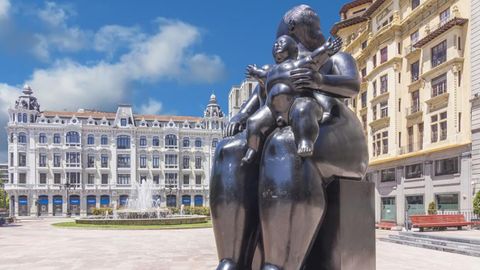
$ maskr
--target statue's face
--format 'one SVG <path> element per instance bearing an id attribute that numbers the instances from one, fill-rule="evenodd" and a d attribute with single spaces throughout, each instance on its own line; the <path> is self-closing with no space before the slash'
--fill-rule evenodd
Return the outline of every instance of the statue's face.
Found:
<path id="1" fill-rule="evenodd" d="M 293 41 L 287 39 L 287 38 L 283 36 L 279 38 L 278 38 L 274 44 L 272 50 L 274 58 L 277 64 L 282 62 L 288 59 L 290 55 L 289 52 L 289 46 L 291 46 L 291 44 L 289 44 Z"/>

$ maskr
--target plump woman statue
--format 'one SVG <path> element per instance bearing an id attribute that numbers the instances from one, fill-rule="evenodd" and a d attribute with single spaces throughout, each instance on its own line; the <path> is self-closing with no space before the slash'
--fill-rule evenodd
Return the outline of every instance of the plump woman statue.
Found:
<path id="1" fill-rule="evenodd" d="M 320 103 L 332 103 L 332 108 L 328 120 L 321 123 L 318 137 L 315 143 L 313 156 L 304 158 L 298 155 L 293 133 L 290 126 L 278 128 L 266 139 L 258 162 L 248 163 L 241 162 L 247 147 L 244 129 L 247 119 L 264 104 L 266 95 L 262 86 L 257 87 L 239 113 L 232 118 L 225 132 L 226 137 L 217 145 L 210 186 L 210 202 L 216 242 L 220 261 L 217 270 L 238 270 L 251 269 L 256 247 L 261 252 L 262 270 L 298 270 L 302 268 L 315 239 L 322 236 L 316 234 L 322 223 L 326 208 L 325 191 L 326 185 L 337 178 L 359 180 L 363 178 L 368 162 L 367 149 L 362 127 L 355 115 L 343 102 L 343 98 L 354 97 L 359 91 L 359 82 L 358 73 L 354 59 L 348 54 L 340 52 L 334 55 L 317 71 L 300 68 L 291 72 L 290 79 L 294 87 L 317 89 L 323 93 L 315 92 L 315 99 Z M 299 57 L 310 53 L 325 43 L 325 39 L 320 29 L 320 21 L 318 16 L 309 6 L 301 5 L 293 8 L 286 13 L 278 26 L 277 37 L 288 35 L 298 43 Z M 299 116 L 290 115 L 292 123 Z M 305 110 L 309 109 L 305 103 Z"/>

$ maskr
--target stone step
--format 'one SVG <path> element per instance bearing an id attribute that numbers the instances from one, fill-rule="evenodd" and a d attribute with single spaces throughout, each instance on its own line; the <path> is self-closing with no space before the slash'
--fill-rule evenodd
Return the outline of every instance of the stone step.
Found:
<path id="1" fill-rule="evenodd" d="M 400 235 L 416 237 L 421 238 L 433 239 L 440 240 L 451 241 L 455 242 L 471 244 L 480 246 L 480 239 L 467 238 L 463 237 L 453 236 L 446 236 L 434 235 L 423 232 L 424 233 L 408 232 L 399 232 Z"/>
<path id="2" fill-rule="evenodd" d="M 450 247 L 439 245 L 425 243 L 421 243 L 416 241 L 411 241 L 399 239 L 391 238 L 379 238 L 378 240 L 382 241 L 387 242 L 405 245 L 416 247 L 429 249 L 459 254 L 476 257 L 480 257 L 480 251 Z"/>
<path id="3" fill-rule="evenodd" d="M 480 252 L 480 246 L 478 245 L 473 244 L 450 241 L 434 239 L 417 237 L 413 236 L 399 235 L 389 235 L 389 238 L 397 239 L 402 240 L 421 243 L 427 244 L 431 244 L 441 246 L 449 247 L 459 249 L 465 249 Z"/>

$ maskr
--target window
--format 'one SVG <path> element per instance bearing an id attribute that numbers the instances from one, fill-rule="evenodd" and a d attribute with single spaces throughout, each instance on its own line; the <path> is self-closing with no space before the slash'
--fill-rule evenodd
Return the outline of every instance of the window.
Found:
<path id="1" fill-rule="evenodd" d="M 101 177 L 101 184 L 104 185 L 108 185 L 109 179 L 109 175 L 107 174 L 102 174 Z"/>
<path id="2" fill-rule="evenodd" d="M 57 154 L 57 153 L 53 155 L 53 167 L 61 167 L 61 154 Z"/>
<path id="3" fill-rule="evenodd" d="M 391 168 L 389 169 L 381 170 L 380 175 L 381 173 L 381 182 L 388 182 L 395 181 L 396 177 L 395 176 L 395 168 Z"/>
<path id="4" fill-rule="evenodd" d="M 75 186 L 75 187 L 79 187 L 81 182 L 80 173 L 78 172 L 68 172 L 66 173 L 67 183 L 69 183 Z"/>
<path id="5" fill-rule="evenodd" d="M 202 157 L 195 157 L 195 169 L 202 169 Z"/>
<path id="6" fill-rule="evenodd" d="M 80 167 L 80 153 L 78 152 L 67 152 L 66 155 L 66 166 L 69 167 Z"/>
<path id="7" fill-rule="evenodd" d="M 26 173 L 19 173 L 18 178 L 18 184 L 26 184 Z"/>
<path id="8" fill-rule="evenodd" d="M 12 152 L 10 152 L 10 160 L 9 158 L 10 162 L 10 166 L 13 167 L 14 165 L 14 153 Z"/>
<path id="9" fill-rule="evenodd" d="M 117 149 L 130 149 L 130 136 L 125 135 L 121 135 L 117 137 Z"/>
<path id="10" fill-rule="evenodd" d="M 419 39 L 419 31 L 417 30 L 411 34 L 410 37 L 411 43 L 413 47 L 413 44 L 417 43 Z"/>
<path id="11" fill-rule="evenodd" d="M 66 144 L 69 145 L 76 145 L 80 144 L 80 136 L 78 132 L 74 131 L 69 131 L 71 132 L 67 132 L 66 137 Z"/>
<path id="12" fill-rule="evenodd" d="M 421 163 L 417 163 L 419 164 L 416 164 L 405 166 L 405 178 L 408 179 L 419 178 L 423 176 L 423 164 Z"/>
<path id="13" fill-rule="evenodd" d="M 108 143 L 108 136 L 106 135 L 102 135 L 101 138 L 101 145 L 107 145 Z"/>
<path id="14" fill-rule="evenodd" d="M 361 45 L 362 50 L 364 50 L 367 46 L 368 45 L 367 41 L 363 41 Z"/>
<path id="15" fill-rule="evenodd" d="M 26 144 L 27 142 L 27 138 L 26 134 L 22 132 L 23 133 L 19 133 L 18 138 L 18 143 L 22 144 Z"/>
<path id="16" fill-rule="evenodd" d="M 365 114 L 363 115 L 362 116 L 362 124 L 364 132 L 368 131 L 367 130 L 367 115 Z"/>
<path id="17" fill-rule="evenodd" d="M 176 148 L 177 146 L 177 136 L 173 134 L 169 134 L 165 136 L 165 147 L 172 148 Z"/>
<path id="18" fill-rule="evenodd" d="M 87 137 L 87 144 L 90 145 L 94 145 L 95 143 L 95 138 L 93 134 L 89 134 Z"/>
<path id="19" fill-rule="evenodd" d="M 423 137 L 424 125 L 423 123 L 419 123 L 418 126 L 418 144 L 419 150 L 422 150 L 423 148 Z"/>
<path id="20" fill-rule="evenodd" d="M 102 154 L 100 157 L 100 161 L 101 165 L 99 165 L 103 168 L 108 168 L 108 155 L 106 154 Z"/>
<path id="21" fill-rule="evenodd" d="M 196 138 L 195 141 L 195 147 L 202 147 L 202 142 L 201 138 Z"/>
<path id="22" fill-rule="evenodd" d="M 117 180 L 117 184 L 120 185 L 129 185 L 130 183 L 130 174 L 118 174 Z"/>
<path id="23" fill-rule="evenodd" d="M 420 0 L 411 0 L 411 8 L 412 10 L 419 6 L 420 2 Z"/>
<path id="24" fill-rule="evenodd" d="M 388 102 L 386 101 L 380 103 L 380 108 L 381 118 L 383 118 L 388 117 Z"/>
<path id="25" fill-rule="evenodd" d="M 47 138 L 45 133 L 40 133 L 39 136 L 39 142 L 40 144 L 44 144 L 47 143 Z"/>
<path id="26" fill-rule="evenodd" d="M 446 159 L 438 160 L 435 161 L 435 175 L 438 176 L 443 175 L 447 175 L 459 173 L 459 161 L 458 157 L 453 157 L 455 158 L 450 158 Z"/>
<path id="27" fill-rule="evenodd" d="M 375 55 L 377 54 L 373 55 L 372 59 L 373 67 L 375 68 L 377 65 L 377 55 Z"/>
<path id="28" fill-rule="evenodd" d="M 183 138 L 183 147 L 187 148 L 190 147 L 190 141 L 188 137 L 184 137 L 186 138 Z"/>
<path id="29" fill-rule="evenodd" d="M 419 78 L 419 61 L 416 61 L 410 65 L 411 81 L 412 82 L 414 82 L 418 80 Z"/>
<path id="30" fill-rule="evenodd" d="M 46 167 L 47 163 L 47 154 L 43 153 L 40 153 L 39 156 L 39 167 Z"/>
<path id="31" fill-rule="evenodd" d="M 158 155 L 154 155 L 152 160 L 152 164 L 153 168 L 159 168 L 160 166 L 160 157 Z"/>
<path id="32" fill-rule="evenodd" d="M 43 185 L 47 184 L 47 174 L 45 173 L 40 173 L 39 176 L 39 184 Z"/>
<path id="33" fill-rule="evenodd" d="M 61 138 L 60 134 L 56 133 L 55 132 L 53 139 L 53 143 L 56 144 L 60 144 L 61 142 Z"/>
<path id="34" fill-rule="evenodd" d="M 443 112 L 436 115 L 432 115 L 431 118 L 431 142 L 433 143 L 439 141 L 446 140 L 447 136 L 447 112 Z"/>
<path id="35" fill-rule="evenodd" d="M 212 148 L 216 148 L 218 143 L 218 139 L 214 138 L 212 141 Z"/>
<path id="36" fill-rule="evenodd" d="M 372 106 L 372 115 L 373 121 L 377 120 L 377 106 L 376 104 Z"/>
<path id="37" fill-rule="evenodd" d="M 88 174 L 87 177 L 87 184 L 90 185 L 94 185 L 95 181 L 95 175 L 93 174 Z"/>
<path id="38" fill-rule="evenodd" d="M 21 167 L 25 167 L 26 165 L 26 153 L 21 152 L 19 153 L 18 154 L 18 166 Z"/>
<path id="39" fill-rule="evenodd" d="M 459 201 L 458 194 L 452 193 L 450 194 L 436 194 L 435 197 L 438 210 L 442 211 L 458 211 L 459 209 Z"/>
<path id="40" fill-rule="evenodd" d="M 139 145 L 142 147 L 148 146 L 147 145 L 147 141 L 146 136 L 141 136 L 139 141 Z"/>
<path id="41" fill-rule="evenodd" d="M 153 175 L 153 183 L 157 185 L 159 185 L 160 181 L 160 177 L 157 173 L 156 175 Z"/>
<path id="42" fill-rule="evenodd" d="M 420 103 L 419 94 L 419 90 L 417 90 L 411 93 L 411 112 L 409 113 L 415 113 L 419 111 L 420 109 Z"/>
<path id="43" fill-rule="evenodd" d="M 87 156 L 87 168 L 93 168 L 95 165 L 95 155 L 91 154 Z"/>
<path id="44" fill-rule="evenodd" d="M 445 73 L 441 75 L 433 79 L 432 78 L 431 84 L 432 92 L 431 96 L 434 97 L 443 94 L 447 91 L 447 77 L 446 73 Z"/>
<path id="45" fill-rule="evenodd" d="M 382 131 L 384 132 L 379 132 L 375 134 L 372 136 L 372 140 L 373 156 L 378 156 L 381 154 L 387 154 L 388 152 L 388 131 Z"/>
<path id="46" fill-rule="evenodd" d="M 165 183 L 166 187 L 170 188 L 174 188 L 177 187 L 177 173 L 165 173 Z"/>
<path id="47" fill-rule="evenodd" d="M 121 118 L 121 122 L 120 120 L 121 124 L 121 126 L 124 127 L 128 126 L 127 125 L 127 119 L 125 118 Z"/>
<path id="48" fill-rule="evenodd" d="M 388 91 L 388 76 L 387 74 L 380 77 L 380 94 L 382 94 Z"/>
<path id="49" fill-rule="evenodd" d="M 361 70 L 361 75 L 362 79 L 366 79 L 365 78 L 367 74 L 367 70 L 366 67 L 362 69 Z"/>
<path id="50" fill-rule="evenodd" d="M 54 173 L 54 184 L 59 185 L 57 184 L 61 184 L 61 174 L 59 173 Z"/>
<path id="51" fill-rule="evenodd" d="M 187 174 L 185 175 L 183 175 L 183 185 L 189 185 L 189 175 Z"/>
<path id="52" fill-rule="evenodd" d="M 165 167 L 168 168 L 177 168 L 178 166 L 177 158 L 177 154 L 166 154 L 165 157 Z"/>
<path id="53" fill-rule="evenodd" d="M 118 155 L 117 156 L 117 167 L 120 168 L 130 168 L 130 155 L 128 154 L 120 154 Z"/>
<path id="54" fill-rule="evenodd" d="M 361 95 L 361 108 L 365 108 L 367 105 L 367 92 L 363 92 Z"/>
<path id="55" fill-rule="evenodd" d="M 446 40 L 444 40 L 437 45 L 435 46 L 431 49 L 431 58 L 432 68 L 437 66 L 445 62 L 446 60 L 447 47 L 447 43 Z"/>
<path id="56" fill-rule="evenodd" d="M 450 8 L 447 8 L 447 9 L 441 12 L 439 16 L 440 21 L 440 25 L 444 25 L 449 20 L 450 16 Z"/>
<path id="57" fill-rule="evenodd" d="M 154 136 L 152 140 L 152 145 L 156 147 L 158 147 L 160 144 L 159 138 L 158 136 Z"/>
<path id="58" fill-rule="evenodd" d="M 200 175 L 195 175 L 195 184 L 198 185 L 202 185 L 202 176 Z"/>
<path id="59" fill-rule="evenodd" d="M 376 97 L 377 95 L 377 82 L 375 79 L 372 83 L 373 95 L 373 97 Z"/>
<path id="60" fill-rule="evenodd" d="M 388 47 L 385 47 L 380 50 L 380 55 L 381 57 L 380 62 L 381 64 L 386 62 L 387 60 L 388 62 Z"/>
<path id="61" fill-rule="evenodd" d="M 25 112 L 23 115 L 23 121 L 24 123 L 28 123 L 27 115 Z"/>
<path id="62" fill-rule="evenodd" d="M 183 159 L 183 169 L 188 169 L 190 164 L 189 165 L 190 161 L 190 157 L 188 156 L 184 156 Z"/>
<path id="63" fill-rule="evenodd" d="M 145 155 L 141 155 L 143 156 L 140 156 L 139 160 L 140 166 L 140 168 L 146 168 L 147 166 L 147 157 Z"/>

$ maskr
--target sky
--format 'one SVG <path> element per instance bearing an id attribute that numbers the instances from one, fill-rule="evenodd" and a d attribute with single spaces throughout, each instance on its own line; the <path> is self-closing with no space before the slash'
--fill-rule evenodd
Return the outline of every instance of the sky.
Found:
<path id="1" fill-rule="evenodd" d="M 135 113 L 201 116 L 211 93 L 215 94 L 224 112 L 228 110 L 228 93 L 232 85 L 239 85 L 244 78 L 245 67 L 249 64 L 261 65 L 272 63 L 271 48 L 275 38 L 276 28 L 283 14 L 290 8 L 299 4 L 308 4 L 320 15 L 323 32 L 328 33 L 332 25 L 339 20 L 339 10 L 346 1 L 289 1 L 285 0 L 199 1 L 163 1 L 147 0 L 139 1 L 113 0 L 91 1 L 42 1 L 0 0 L 0 127 L 6 125 L 8 108 L 12 106 L 25 83 L 31 85 L 43 110 L 76 110 L 83 108 L 112 111 L 121 103 L 132 104 Z M 5 160 L 6 138 L 4 127 L 0 129 L 0 160 Z"/>

